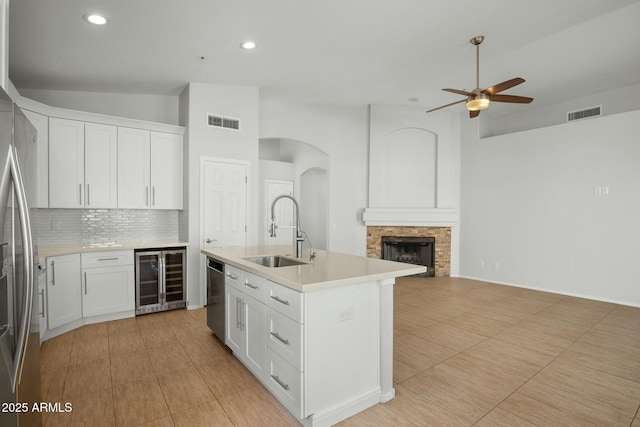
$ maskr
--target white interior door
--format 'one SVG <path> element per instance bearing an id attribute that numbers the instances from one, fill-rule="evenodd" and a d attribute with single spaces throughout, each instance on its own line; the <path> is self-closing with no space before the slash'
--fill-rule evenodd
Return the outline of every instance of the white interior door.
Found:
<path id="1" fill-rule="evenodd" d="M 274 211 L 278 228 L 277 227 L 276 237 L 271 237 L 269 233 L 269 228 L 271 224 L 271 206 L 274 199 L 279 196 L 285 194 L 293 197 L 293 182 L 287 181 L 266 180 L 265 183 L 266 219 L 265 227 L 266 233 L 265 241 L 268 246 L 279 245 L 290 245 L 294 242 L 295 232 L 295 216 L 294 214 L 295 206 L 291 200 L 287 199 L 281 199 L 274 208 Z"/>
<path id="2" fill-rule="evenodd" d="M 203 159 L 201 163 L 202 223 L 202 248 L 233 246 L 245 246 L 246 242 L 247 200 L 247 163 L 223 160 Z"/>

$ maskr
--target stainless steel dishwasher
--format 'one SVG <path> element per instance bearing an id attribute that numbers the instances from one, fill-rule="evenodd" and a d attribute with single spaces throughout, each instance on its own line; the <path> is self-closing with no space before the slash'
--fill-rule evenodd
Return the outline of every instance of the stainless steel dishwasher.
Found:
<path id="1" fill-rule="evenodd" d="M 224 270 L 225 264 L 213 258 L 207 257 L 207 322 L 208 326 L 221 341 L 225 344 L 225 277 Z"/>

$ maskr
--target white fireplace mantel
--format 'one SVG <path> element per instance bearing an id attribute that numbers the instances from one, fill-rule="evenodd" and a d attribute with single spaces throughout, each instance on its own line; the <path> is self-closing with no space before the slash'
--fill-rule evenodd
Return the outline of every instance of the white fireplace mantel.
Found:
<path id="1" fill-rule="evenodd" d="M 459 223 L 459 209 L 451 208 L 385 208 L 365 208 L 362 217 L 363 221 L 366 226 L 420 226 L 443 227 L 456 227 Z"/>

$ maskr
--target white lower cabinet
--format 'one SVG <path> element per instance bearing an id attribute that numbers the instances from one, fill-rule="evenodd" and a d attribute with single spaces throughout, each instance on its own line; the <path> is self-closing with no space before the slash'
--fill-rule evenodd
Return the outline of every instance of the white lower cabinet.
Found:
<path id="1" fill-rule="evenodd" d="M 226 305 L 226 343 L 234 353 L 256 377 L 262 380 L 264 376 L 266 359 L 265 326 L 266 308 L 264 302 L 259 301 L 239 290 L 227 278 L 225 295 Z M 244 272 L 240 272 L 240 278 L 237 273 L 234 277 L 238 277 L 239 281 L 244 281 Z"/>
<path id="2" fill-rule="evenodd" d="M 55 256 L 47 258 L 47 312 L 48 328 L 53 329 L 82 318 L 81 284 L 80 265 L 80 254 L 72 254 L 70 255 Z"/>
<path id="3" fill-rule="evenodd" d="M 112 251 L 106 252 L 82 253 L 82 295 L 83 317 L 95 316 L 135 310 L 135 280 L 133 251 Z"/>
<path id="4" fill-rule="evenodd" d="M 46 263 L 46 283 L 40 285 L 39 295 L 42 306 L 38 307 L 42 323 L 40 331 L 41 340 L 48 339 L 86 324 L 135 316 L 135 280 L 134 257 L 132 250 L 118 251 L 90 252 L 48 257 Z"/>
<path id="5" fill-rule="evenodd" d="M 352 284 L 303 293 L 227 264 L 226 297 L 227 319 L 226 342 L 236 356 L 304 426 L 330 426 L 381 401 L 380 340 L 380 283 L 373 281 Z"/>
<path id="6" fill-rule="evenodd" d="M 303 382 L 303 372 L 295 368 L 276 353 L 275 353 L 270 346 L 267 350 L 267 358 L 268 374 L 266 380 L 267 387 L 290 412 L 298 418 L 304 418 L 303 411 L 302 386 Z"/>

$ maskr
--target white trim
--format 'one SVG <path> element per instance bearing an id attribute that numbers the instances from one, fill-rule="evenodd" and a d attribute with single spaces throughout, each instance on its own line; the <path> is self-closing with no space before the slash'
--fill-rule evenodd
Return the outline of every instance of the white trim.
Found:
<path id="1" fill-rule="evenodd" d="M 366 226 L 431 226 L 435 227 L 458 226 L 460 219 L 458 210 L 454 208 L 366 208 L 361 216 Z"/>
<path id="2" fill-rule="evenodd" d="M 50 117 L 88 122 L 95 123 L 161 132 L 181 135 L 185 135 L 185 127 L 154 122 L 140 120 L 101 114 L 67 109 L 50 106 L 21 96 L 21 97 L 15 100 L 16 104 L 24 109 Z"/>

